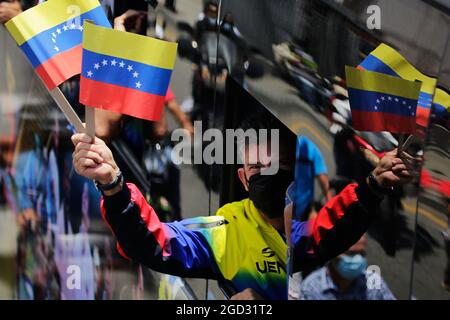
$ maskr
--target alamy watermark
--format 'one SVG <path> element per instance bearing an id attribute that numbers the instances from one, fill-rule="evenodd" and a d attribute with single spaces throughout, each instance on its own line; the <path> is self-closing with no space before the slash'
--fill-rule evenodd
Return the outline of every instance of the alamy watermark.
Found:
<path id="1" fill-rule="evenodd" d="M 67 277 L 66 281 L 66 285 L 67 289 L 72 290 L 80 290 L 81 288 L 81 268 L 77 265 L 69 265 L 66 270 Z"/>
<path id="2" fill-rule="evenodd" d="M 172 161 L 176 164 L 205 164 L 209 165 L 216 164 L 255 164 L 259 163 L 264 165 L 264 170 L 260 171 L 262 175 L 272 175 L 277 173 L 279 168 L 279 129 L 248 129 L 244 131 L 243 129 L 227 129 L 223 131 L 216 128 L 209 128 L 203 132 L 202 121 L 194 121 L 194 136 L 189 135 L 185 129 L 176 129 L 172 132 L 171 141 L 177 143 L 172 150 L 171 157 Z"/>
<path id="3" fill-rule="evenodd" d="M 381 8 L 377 5 L 371 5 L 367 7 L 367 11 L 366 12 L 369 16 L 366 21 L 366 25 L 369 30 L 380 30 L 381 28 Z"/>

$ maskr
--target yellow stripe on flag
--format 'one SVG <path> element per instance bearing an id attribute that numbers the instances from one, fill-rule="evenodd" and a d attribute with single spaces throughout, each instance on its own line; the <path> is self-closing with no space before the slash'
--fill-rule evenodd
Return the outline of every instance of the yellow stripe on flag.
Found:
<path id="1" fill-rule="evenodd" d="M 394 49 L 385 44 L 380 44 L 371 54 L 382 61 L 398 74 L 401 78 L 412 81 L 418 80 L 422 82 L 422 86 L 421 91 L 429 94 L 433 94 L 436 84 L 436 79 L 427 76 L 423 74 L 419 71 L 413 66 L 399 53 Z"/>
<path id="2" fill-rule="evenodd" d="M 420 82 L 410 81 L 380 73 L 368 71 L 347 66 L 345 67 L 347 88 L 351 88 L 368 91 L 373 91 L 397 96 L 415 100 L 418 100 L 421 84 Z"/>
<path id="3" fill-rule="evenodd" d="M 442 105 L 448 111 L 450 111 L 450 95 L 445 92 L 444 90 L 437 88 L 435 93 L 434 100 L 433 102 Z"/>
<path id="4" fill-rule="evenodd" d="M 177 49 L 177 43 L 168 42 L 132 33 L 120 31 L 95 25 L 87 21 L 84 22 L 83 49 L 98 53 L 134 61 L 161 68 L 173 70 L 175 61 Z"/>
<path id="5" fill-rule="evenodd" d="M 6 27 L 19 46 L 36 35 L 44 31 L 52 28 L 64 22 L 74 18 L 101 5 L 98 0 L 49 0 L 40 4 L 25 11 L 6 23 Z"/>

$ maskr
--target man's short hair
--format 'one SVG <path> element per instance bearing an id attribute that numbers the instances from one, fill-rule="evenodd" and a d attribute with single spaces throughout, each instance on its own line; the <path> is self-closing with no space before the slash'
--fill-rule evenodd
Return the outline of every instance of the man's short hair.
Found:
<path id="1" fill-rule="evenodd" d="M 259 115 L 251 115 L 243 120 L 237 129 L 241 129 L 245 132 L 248 132 L 248 130 L 255 130 L 256 134 L 256 139 L 251 140 L 247 139 L 245 135 L 238 136 L 237 142 L 237 154 L 243 161 L 244 157 L 245 147 L 252 143 L 260 144 L 261 137 L 259 134 L 259 130 L 263 129 L 267 130 L 267 138 L 266 142 L 269 143 L 271 140 L 272 130 L 278 130 L 279 136 L 280 152 L 290 152 L 286 150 L 291 147 L 291 145 L 295 147 L 295 135 L 290 132 L 286 127 L 284 127 L 280 121 L 273 117 L 267 117 L 267 115 L 263 117 Z M 292 151 L 294 158 L 295 156 L 295 148 Z"/>

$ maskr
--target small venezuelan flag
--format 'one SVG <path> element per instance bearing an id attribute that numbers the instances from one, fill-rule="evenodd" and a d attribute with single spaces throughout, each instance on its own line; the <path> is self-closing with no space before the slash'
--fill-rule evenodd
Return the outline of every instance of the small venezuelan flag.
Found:
<path id="1" fill-rule="evenodd" d="M 111 27 L 109 22 L 98 0 L 49 0 L 23 12 L 5 24 L 7 28 L 49 90 L 54 88 L 69 78 L 81 72 L 81 56 L 82 50 L 81 46 L 83 29 L 83 20 L 87 19 L 106 27 Z"/>
<path id="2" fill-rule="evenodd" d="M 354 129 L 364 131 L 388 131 L 394 133 L 414 133 L 416 128 L 415 121 L 417 103 L 421 86 L 421 82 L 410 81 L 386 75 L 381 73 L 366 71 L 346 66 L 346 78 L 350 104 L 352 115 L 352 120 Z"/>
<path id="3" fill-rule="evenodd" d="M 131 33 L 109 29 L 85 22 L 85 30 L 83 38 L 82 70 L 80 85 L 80 102 L 88 106 L 104 109 L 148 120 L 159 120 L 162 111 L 167 90 L 176 58 L 177 44 Z"/>
<path id="4" fill-rule="evenodd" d="M 417 115 L 416 120 L 417 124 L 423 127 L 427 127 L 428 120 L 432 105 L 435 113 L 440 114 L 446 112 L 450 112 L 450 97 L 447 93 L 440 89 L 435 90 L 437 82 L 435 78 L 429 77 L 423 74 L 413 66 L 399 53 L 394 49 L 385 44 L 381 44 L 364 59 L 358 67 L 358 69 L 383 73 L 391 76 L 413 81 L 417 80 L 422 82 L 422 85 L 417 107 Z"/>

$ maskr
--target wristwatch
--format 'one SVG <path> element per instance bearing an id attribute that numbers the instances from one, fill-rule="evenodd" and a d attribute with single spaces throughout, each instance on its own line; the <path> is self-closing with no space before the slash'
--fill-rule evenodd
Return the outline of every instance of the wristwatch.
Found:
<path id="1" fill-rule="evenodd" d="M 95 180 L 94 181 L 96 188 L 104 195 L 109 191 L 116 189 L 119 185 L 123 185 L 123 175 L 121 171 L 119 170 L 113 182 L 108 184 L 102 184 L 99 182 Z"/>
<path id="2" fill-rule="evenodd" d="M 393 187 L 387 188 L 382 187 L 378 182 L 372 170 L 368 176 L 368 184 L 370 188 L 373 192 L 381 197 L 382 197 L 385 195 L 390 193 L 393 189 Z"/>

